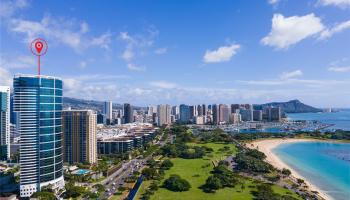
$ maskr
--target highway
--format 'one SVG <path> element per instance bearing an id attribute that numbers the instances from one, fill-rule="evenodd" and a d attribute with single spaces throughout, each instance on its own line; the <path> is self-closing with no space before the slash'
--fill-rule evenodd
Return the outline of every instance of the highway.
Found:
<path id="1" fill-rule="evenodd" d="M 147 161 L 151 158 L 152 158 L 152 154 L 144 158 L 135 158 L 128 161 L 124 161 L 122 167 L 112 174 L 105 179 L 100 182 L 100 184 L 104 185 L 106 189 L 103 195 L 104 198 L 110 198 L 119 190 L 117 189 L 125 184 L 124 180 L 130 176 L 131 176 L 134 171 L 138 171 L 144 167 Z M 164 146 L 167 142 L 171 140 L 170 136 L 172 136 L 169 134 L 165 141 L 158 141 L 154 144 L 157 144 L 161 146 Z M 160 138 L 162 138 L 163 134 L 162 134 Z"/>
<path id="2" fill-rule="evenodd" d="M 125 182 L 125 179 L 129 177 L 133 174 L 134 171 L 137 171 L 143 167 L 146 162 L 146 159 L 133 159 L 128 162 L 129 163 L 124 163 L 122 168 L 117 171 L 107 178 L 100 182 L 105 186 L 106 189 L 103 197 L 108 198 L 112 196 L 117 192 L 119 187 L 123 186 Z"/>

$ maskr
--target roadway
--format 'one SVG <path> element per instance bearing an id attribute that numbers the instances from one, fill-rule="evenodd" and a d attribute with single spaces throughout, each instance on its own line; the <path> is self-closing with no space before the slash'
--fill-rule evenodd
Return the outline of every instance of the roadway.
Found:
<path id="1" fill-rule="evenodd" d="M 151 158 L 152 154 L 144 158 L 135 158 L 128 161 L 124 161 L 121 168 L 100 182 L 100 184 L 104 185 L 106 190 L 105 191 L 103 195 L 104 198 L 110 198 L 117 192 L 119 187 L 122 187 L 125 183 L 125 179 L 131 176 L 133 176 L 132 175 L 134 171 L 138 171 L 143 168 L 145 167 L 147 160 Z M 163 146 L 167 143 L 165 142 L 171 141 L 171 134 L 169 134 L 168 138 L 166 138 L 164 142 L 160 140 L 154 143 L 157 145 Z M 160 136 L 161 139 L 164 133 Z"/>

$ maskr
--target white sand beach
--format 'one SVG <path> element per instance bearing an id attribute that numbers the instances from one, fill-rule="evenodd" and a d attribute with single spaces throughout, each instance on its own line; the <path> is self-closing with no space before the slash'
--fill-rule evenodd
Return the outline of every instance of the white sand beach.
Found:
<path id="1" fill-rule="evenodd" d="M 292 168 L 282 161 L 272 150 L 278 146 L 282 144 L 297 142 L 305 142 L 316 141 L 318 140 L 310 139 L 268 139 L 264 140 L 258 140 L 251 143 L 247 144 L 247 147 L 251 148 L 255 148 L 262 152 L 267 156 L 266 161 L 275 167 L 279 169 L 283 169 L 284 168 L 289 169 L 292 173 L 292 177 L 303 179 L 311 191 L 315 191 L 319 192 L 319 196 L 327 200 L 333 200 L 333 198 L 328 195 L 323 191 L 297 172 Z"/>

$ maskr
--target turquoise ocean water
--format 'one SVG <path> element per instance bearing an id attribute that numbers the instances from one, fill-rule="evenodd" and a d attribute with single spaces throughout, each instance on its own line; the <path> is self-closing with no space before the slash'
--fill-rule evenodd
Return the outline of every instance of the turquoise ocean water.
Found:
<path id="1" fill-rule="evenodd" d="M 300 142 L 296 143 L 284 144 L 279 146 L 273 150 L 279 158 L 304 177 L 336 200 L 350 200 L 350 144 L 325 142 Z"/>
<path id="2" fill-rule="evenodd" d="M 329 128 L 332 129 L 337 129 L 350 130 L 350 109 L 345 109 L 338 112 L 330 113 L 303 113 L 287 114 L 288 118 L 289 118 L 293 120 L 316 120 L 325 123 L 333 124 L 335 125 Z"/>

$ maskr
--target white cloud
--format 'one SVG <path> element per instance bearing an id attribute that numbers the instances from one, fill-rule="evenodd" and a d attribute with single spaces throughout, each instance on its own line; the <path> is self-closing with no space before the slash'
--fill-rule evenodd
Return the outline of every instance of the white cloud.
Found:
<path id="1" fill-rule="evenodd" d="M 130 63 L 128 65 L 127 63 L 127 68 L 132 71 L 136 71 L 141 72 L 146 70 L 145 67 L 138 66 L 134 64 Z"/>
<path id="2" fill-rule="evenodd" d="M 131 96 L 143 96 L 152 94 L 152 90 L 141 88 L 130 88 L 130 89 L 127 94 Z"/>
<path id="3" fill-rule="evenodd" d="M 332 86 L 350 84 L 350 80 L 326 80 L 320 79 L 322 80 L 312 79 L 300 79 L 299 77 L 303 75 L 303 72 L 300 70 L 296 70 L 294 71 L 288 72 L 284 72 L 280 75 L 278 79 L 262 80 L 237 80 L 236 82 L 240 84 L 246 85 L 259 86 L 266 86 L 270 87 L 275 86 L 279 86 L 284 87 L 289 86 L 296 87 L 296 86 L 313 88 L 328 87 Z"/>
<path id="4" fill-rule="evenodd" d="M 133 59 L 134 57 L 134 51 L 133 53 L 132 49 L 127 49 L 129 48 L 125 49 L 122 55 L 121 54 L 121 58 L 125 60 L 125 61 L 129 61 Z"/>
<path id="5" fill-rule="evenodd" d="M 111 42 L 111 40 L 112 34 L 108 32 L 106 33 L 105 33 L 97 37 L 93 38 L 92 39 L 90 45 L 93 46 L 99 46 L 100 48 L 109 49 L 109 45 Z"/>
<path id="6" fill-rule="evenodd" d="M 164 89 L 172 89 L 177 87 L 177 84 L 165 81 L 155 81 L 148 83 L 152 86 Z"/>
<path id="7" fill-rule="evenodd" d="M 141 105 L 165 103 L 176 104 L 184 103 L 193 104 L 198 104 L 198 102 L 207 103 L 231 103 L 235 102 L 240 103 L 262 103 L 270 101 L 284 101 L 297 98 L 301 100 L 306 100 L 314 105 L 329 105 L 336 106 L 348 105 L 350 98 L 350 94 L 347 90 L 350 80 L 302 80 L 304 79 L 273 80 L 274 84 L 270 84 L 264 85 L 264 81 L 252 83 L 237 82 L 240 83 L 239 88 L 215 88 L 193 87 L 181 87 L 173 83 L 165 81 L 154 81 L 148 84 L 134 85 L 130 85 L 124 81 L 124 77 L 116 77 L 109 75 L 93 75 L 87 74 L 82 76 L 64 78 L 64 96 L 104 101 L 106 99 L 110 99 L 116 102 L 129 102 L 135 105 Z M 328 100 L 330 96 L 343 96 L 335 105 L 334 100 Z"/>
<path id="8" fill-rule="evenodd" d="M 255 93 L 259 93 L 258 97 L 250 98 L 256 101 L 260 101 L 267 98 L 273 101 L 282 100 L 299 99 L 309 104 L 316 106 L 329 107 L 329 106 L 336 107 L 341 107 L 348 106 L 348 102 L 350 101 L 350 92 L 348 92 L 348 88 L 350 84 L 350 79 L 341 80 L 335 79 L 321 79 L 317 80 L 309 79 L 294 79 L 282 80 L 279 79 L 275 80 L 257 80 L 241 81 L 237 81 L 238 84 L 240 84 L 240 88 L 246 88 L 246 90 Z M 331 96 L 336 98 L 339 94 L 342 97 L 337 99 L 333 98 L 328 98 Z"/>
<path id="9" fill-rule="evenodd" d="M 284 72 L 280 75 L 280 79 L 284 80 L 294 78 L 299 77 L 303 75 L 303 72 L 300 70 L 296 70 L 294 71 L 288 72 Z"/>
<path id="10" fill-rule="evenodd" d="M 167 48 L 159 48 L 155 50 L 155 54 L 163 54 L 167 53 Z"/>
<path id="11" fill-rule="evenodd" d="M 0 67 L 0 85 L 5 86 L 12 86 L 12 78 L 9 71 L 1 66 Z"/>
<path id="12" fill-rule="evenodd" d="M 74 78 L 64 78 L 63 80 L 64 86 L 63 84 L 63 89 L 65 89 L 67 91 L 73 91 L 71 90 L 75 91 L 77 87 L 78 88 L 82 88 L 81 86 L 82 82 Z"/>
<path id="13" fill-rule="evenodd" d="M 89 30 L 89 26 L 86 22 L 82 22 L 84 23 L 81 23 L 80 27 L 80 31 L 83 33 L 87 33 Z"/>
<path id="14" fill-rule="evenodd" d="M 332 66 L 328 68 L 329 71 L 336 72 L 350 72 L 350 66 L 344 67 L 334 66 Z"/>
<path id="15" fill-rule="evenodd" d="M 130 76 L 126 75 L 115 75 L 97 74 L 85 74 L 81 75 L 72 77 L 64 77 L 64 79 L 74 79 L 78 81 L 94 83 L 101 82 L 113 81 L 119 79 L 123 80 L 126 79 L 130 79 Z"/>
<path id="16" fill-rule="evenodd" d="M 5 68 L 10 69 L 16 69 L 31 68 L 37 66 L 37 62 L 34 56 L 23 56 L 25 55 L 15 57 L 11 56 L 0 55 L 0 65 Z"/>
<path id="17" fill-rule="evenodd" d="M 209 104 L 210 103 L 231 103 L 235 102 L 242 103 L 263 103 L 271 101 L 285 101 L 297 98 L 303 101 L 312 102 L 312 105 L 330 105 L 335 106 L 335 101 L 327 101 L 329 96 L 342 96 L 342 98 L 337 105 L 347 105 L 350 98 L 350 94 L 343 91 L 348 86 L 349 82 L 330 86 L 326 85 L 317 88 L 297 87 L 294 86 L 287 90 L 282 88 L 269 87 L 267 88 L 259 88 L 255 85 L 251 88 L 203 88 L 197 87 L 153 88 L 149 88 L 144 86 L 140 87 L 113 84 L 99 85 L 91 85 L 87 83 L 76 93 L 69 93 L 65 92 L 65 96 L 76 95 L 72 97 L 78 97 L 84 96 L 85 99 L 91 99 L 100 100 L 111 99 L 115 102 L 129 102 L 135 105 L 159 104 L 161 103 L 178 104 L 182 103 L 191 104 L 198 104 L 198 102 Z"/>
<path id="18" fill-rule="evenodd" d="M 299 16 L 285 17 L 281 14 L 274 14 L 272 21 L 272 28 L 270 32 L 266 37 L 262 38 L 261 43 L 265 45 L 274 47 L 278 49 L 285 49 L 292 45 L 296 44 L 302 40 L 321 32 L 324 28 L 320 18 L 317 17 L 313 13 L 303 16 Z"/>
<path id="19" fill-rule="evenodd" d="M 111 41 L 111 34 L 108 32 L 96 37 L 92 37 L 87 34 L 89 30 L 88 25 L 86 22 L 79 23 L 74 20 L 61 18 L 57 19 L 50 16 L 51 15 L 45 15 L 41 21 L 35 21 L 20 19 L 13 19 L 9 20 L 8 27 L 11 32 L 25 35 L 25 42 L 31 41 L 39 36 L 45 37 L 48 40 L 66 45 L 74 49 L 75 51 L 80 52 L 91 46 L 98 46 L 102 48 L 107 48 Z"/>
<path id="20" fill-rule="evenodd" d="M 278 2 L 281 0 L 268 0 L 268 3 L 273 5 L 274 4 L 280 3 Z"/>
<path id="21" fill-rule="evenodd" d="M 130 43 L 135 43 L 135 40 L 130 36 L 128 32 L 120 32 L 120 37 L 121 39 Z"/>
<path id="22" fill-rule="evenodd" d="M 218 50 L 209 51 L 211 50 L 206 50 L 206 52 L 203 58 L 203 61 L 206 63 L 214 63 L 230 61 L 231 59 L 237 52 L 240 49 L 240 45 L 236 44 L 232 44 L 233 45 L 226 46 L 222 46 L 217 49 Z"/>
<path id="23" fill-rule="evenodd" d="M 82 69 L 86 68 L 87 64 L 87 62 L 86 61 L 82 61 L 79 63 L 79 67 Z"/>
<path id="24" fill-rule="evenodd" d="M 158 36 L 158 30 L 153 27 L 149 27 L 146 31 L 146 33 L 131 35 L 130 33 L 126 32 L 120 32 L 119 35 L 119 39 L 125 43 L 125 49 L 120 57 L 126 61 L 130 61 L 134 59 L 138 56 L 141 56 L 145 54 L 149 48 L 153 46 L 155 38 Z"/>
<path id="25" fill-rule="evenodd" d="M 299 85 L 311 87 L 318 87 L 330 85 L 345 84 L 350 82 L 349 80 L 341 81 L 343 80 L 324 80 L 304 79 L 300 79 L 300 78 L 303 74 L 304 73 L 300 70 L 294 70 L 296 71 L 284 72 L 280 75 L 278 79 L 262 80 L 238 80 L 237 83 L 245 84 L 246 85 L 267 86 L 275 86 L 294 85 Z"/>
<path id="26" fill-rule="evenodd" d="M 283 80 L 279 79 L 276 79 L 272 80 L 238 80 L 237 83 L 248 85 L 261 86 L 287 86 L 287 85 L 295 87 L 296 86 L 315 88 L 326 87 L 339 85 L 343 85 L 350 84 L 350 80 L 324 80 L 304 79 L 291 79 Z"/>
<path id="27" fill-rule="evenodd" d="M 0 17 L 5 17 L 3 18 L 11 17 L 16 11 L 20 10 L 29 6 L 29 4 L 27 0 L 16 0 L 12 1 L 6 0 L 2 0 L 0 4 Z"/>
<path id="28" fill-rule="evenodd" d="M 319 39 L 325 39 L 333 36 L 333 34 L 341 32 L 347 29 L 350 29 L 350 20 L 340 23 L 333 27 L 329 29 L 325 29 L 325 30 L 321 32 Z"/>
<path id="29" fill-rule="evenodd" d="M 324 6 L 328 6 L 330 5 L 339 7 L 343 8 L 350 7 L 350 0 L 319 0 L 318 3 Z"/>

